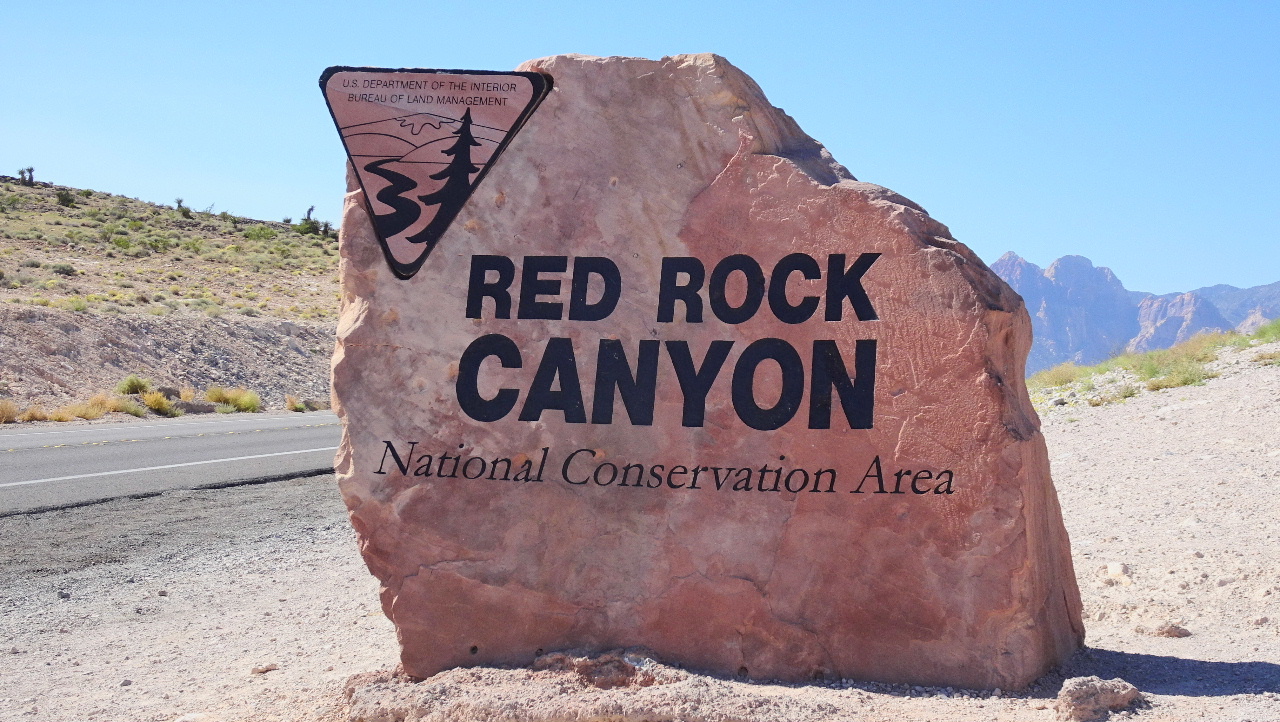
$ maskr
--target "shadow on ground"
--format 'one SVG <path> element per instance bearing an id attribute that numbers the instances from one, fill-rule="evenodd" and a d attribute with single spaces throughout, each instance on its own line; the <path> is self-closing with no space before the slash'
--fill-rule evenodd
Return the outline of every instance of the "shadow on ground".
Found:
<path id="1" fill-rule="evenodd" d="M 1067 677 L 1095 675 L 1104 679 L 1119 677 L 1138 687 L 1143 692 L 1165 695 L 1198 696 L 1221 696 L 1272 692 L 1280 694 L 1280 664 L 1265 662 L 1218 662 L 1157 655 L 1125 652 L 1096 648 L 1086 648 L 1077 653 L 1057 674 Z"/>

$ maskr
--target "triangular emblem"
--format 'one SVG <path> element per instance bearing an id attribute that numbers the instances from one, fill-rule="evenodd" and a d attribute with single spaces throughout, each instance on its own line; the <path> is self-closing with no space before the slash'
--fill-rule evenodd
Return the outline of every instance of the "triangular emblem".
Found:
<path id="1" fill-rule="evenodd" d="M 331 67 L 321 75 L 320 86 L 372 212 L 373 225 L 392 271 L 401 279 L 411 278 L 421 267 L 452 222 L 507 145 L 550 90 L 551 78 L 544 73 L 459 70 L 399 69 Z"/>

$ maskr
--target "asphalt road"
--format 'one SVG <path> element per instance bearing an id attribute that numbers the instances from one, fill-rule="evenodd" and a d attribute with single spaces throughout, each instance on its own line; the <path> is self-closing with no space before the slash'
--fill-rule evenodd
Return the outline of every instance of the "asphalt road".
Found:
<path id="1" fill-rule="evenodd" d="M 48 426 L 24 429 L 11 425 L 0 427 L 0 516 L 38 509 L 72 506 L 110 498 L 152 494 L 168 490 L 227 485 L 284 477 L 330 472 L 341 433 L 340 422 L 332 412 L 313 413 L 216 415 L 77 426 L 73 428 Z"/>

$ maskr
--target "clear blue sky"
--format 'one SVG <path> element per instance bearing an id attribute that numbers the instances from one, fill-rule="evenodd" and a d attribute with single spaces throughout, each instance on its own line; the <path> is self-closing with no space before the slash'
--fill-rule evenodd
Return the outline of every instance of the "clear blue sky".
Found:
<path id="1" fill-rule="evenodd" d="M 491 2 L 456 0 L 447 2 L 172 3 L 22 2 L 6 6 L 1 24 L 10 76 L 0 100 L 0 173 L 34 165 L 37 179 L 169 203 L 180 195 L 189 205 L 263 218 L 300 217 L 312 203 L 321 219 L 338 220 L 344 173 L 341 147 L 316 85 L 327 65 L 509 69 L 525 59 L 564 52 L 655 57 L 684 52 L 719 52 L 754 77 L 775 104 L 786 110 L 860 179 L 888 186 L 923 205 L 989 263 L 1010 249 L 1043 266 L 1064 254 L 1081 254 L 1113 269 L 1129 288 L 1164 293 L 1218 283 L 1247 286 L 1280 281 L 1279 143 L 1280 4 L 1265 2 L 845 2 Z"/>

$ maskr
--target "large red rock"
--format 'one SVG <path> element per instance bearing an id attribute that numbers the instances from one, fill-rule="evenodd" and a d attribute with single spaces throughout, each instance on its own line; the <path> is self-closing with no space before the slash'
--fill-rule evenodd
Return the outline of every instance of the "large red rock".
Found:
<path id="1" fill-rule="evenodd" d="M 711 54 L 654 60 L 572 56 L 533 60 L 520 68 L 552 75 L 555 88 L 491 169 L 419 272 L 407 281 L 394 277 L 373 233 L 362 191 L 348 193 L 341 239 L 343 306 L 332 378 L 345 433 L 338 456 L 340 484 L 370 570 L 381 580 L 383 608 L 398 628 L 405 670 L 422 677 L 457 665 L 530 663 L 538 653 L 571 648 L 649 647 L 662 659 L 695 668 L 764 679 L 801 680 L 821 676 L 976 687 L 1023 687 L 1082 644 L 1080 602 L 1042 436 L 1022 380 L 1031 328 L 1020 298 L 919 206 L 887 189 L 855 180 L 735 67 Z M 522 284 L 529 300 L 570 305 L 571 273 L 537 271 L 533 256 L 566 256 L 569 272 L 599 256 L 617 265 L 621 283 L 616 308 L 602 320 L 518 319 Z M 728 278 L 720 297 L 700 291 L 703 319 L 694 323 L 677 302 L 670 321 L 658 320 L 663 259 L 698 259 L 711 286 Z M 631 372 L 656 362 L 651 425 L 642 383 L 630 409 L 616 391 L 608 424 L 596 396 L 600 349 L 622 353 Z M 511 319 L 488 297 L 467 317 L 468 279 L 480 256 L 506 257 L 513 268 Z M 701 404 L 688 403 L 675 369 L 685 360 L 697 368 L 728 344 L 730 350 Z M 767 292 L 757 313 L 735 317 L 757 264 Z M 520 356 L 471 359 L 481 337 Z M 502 418 L 480 421 L 464 411 L 460 396 L 478 395 L 471 407 Z M 592 276 L 587 305 L 606 295 L 599 276 Z M 831 265 L 848 283 L 829 297 Z M 788 262 L 800 270 L 783 278 L 775 269 L 789 255 Z M 513 480 L 524 463 L 534 480 Z M 602 486 L 616 468 L 628 477 Z M 848 380 L 843 393 L 826 380 Z"/>

